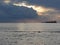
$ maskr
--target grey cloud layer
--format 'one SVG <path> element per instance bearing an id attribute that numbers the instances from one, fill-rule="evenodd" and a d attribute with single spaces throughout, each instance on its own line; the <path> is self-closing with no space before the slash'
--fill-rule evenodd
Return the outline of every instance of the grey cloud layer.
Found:
<path id="1" fill-rule="evenodd" d="M 60 5 L 58 4 L 60 4 L 60 0 L 32 0 L 34 1 L 30 0 L 31 1 L 27 1 L 33 4 L 42 5 L 42 6 L 51 7 L 55 8 L 60 9 Z"/>
<path id="2" fill-rule="evenodd" d="M 24 7 L 18 7 L 11 5 L 0 5 L 0 22 L 3 21 L 15 21 L 25 19 L 33 19 L 37 18 L 37 15 L 36 13 L 33 9 L 29 8 L 31 9 Z"/>
<path id="3" fill-rule="evenodd" d="M 36 5 L 40 5 L 48 7 L 52 7 L 55 8 L 60 9 L 60 0 L 11 0 L 11 2 L 19 2 L 26 1 L 30 4 Z M 0 0 L 1 3 L 3 0 Z"/>
<path id="4" fill-rule="evenodd" d="M 19 2 L 26 1 L 30 4 L 35 5 L 41 5 L 47 7 L 51 7 L 55 8 L 60 9 L 60 0 L 11 0 L 11 2 Z"/>

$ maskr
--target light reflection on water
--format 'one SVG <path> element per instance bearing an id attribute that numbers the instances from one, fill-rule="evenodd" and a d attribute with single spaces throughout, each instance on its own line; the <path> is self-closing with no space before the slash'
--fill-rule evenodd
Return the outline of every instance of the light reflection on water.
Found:
<path id="1" fill-rule="evenodd" d="M 12 31 L 14 30 L 15 31 L 60 31 L 60 24 L 58 23 L 0 23 L 0 30 L 7 31 L 5 30 Z"/>

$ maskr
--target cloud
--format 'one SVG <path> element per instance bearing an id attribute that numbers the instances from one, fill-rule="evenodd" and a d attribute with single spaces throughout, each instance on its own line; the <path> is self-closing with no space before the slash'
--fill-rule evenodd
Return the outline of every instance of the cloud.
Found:
<path id="1" fill-rule="evenodd" d="M 11 2 L 10 0 L 4 0 L 3 2 L 7 4 Z"/>
<path id="2" fill-rule="evenodd" d="M 25 7 L 21 7 L 17 6 L 19 7 L 11 5 L 10 6 L 6 5 L 5 6 L 1 5 L 0 6 L 0 21 L 15 21 L 25 19 L 36 19 L 37 17 L 36 11 L 34 11 L 31 7 L 30 9 Z"/>
<path id="3" fill-rule="evenodd" d="M 58 4 L 60 4 L 60 0 L 4 0 L 0 0 L 0 2 L 3 1 L 9 2 L 10 1 L 10 3 L 15 3 L 22 2 L 26 2 L 32 5 L 38 5 L 48 7 L 57 8 L 55 9 L 60 9 L 60 5 Z"/>
<path id="4" fill-rule="evenodd" d="M 26 2 L 32 5 L 38 5 L 42 6 L 55 8 L 60 9 L 60 5 L 58 4 L 60 4 L 60 0 L 9 0 L 12 2 L 17 2 L 15 3 L 20 2 Z"/>
<path id="5" fill-rule="evenodd" d="M 20 2 L 18 3 L 13 3 L 13 5 L 18 6 L 23 6 L 29 8 L 33 8 L 31 9 L 35 10 L 38 15 L 42 15 L 47 12 L 50 11 L 54 11 L 54 9 L 52 8 L 48 8 L 41 6 L 35 5 L 31 5 L 26 2 Z"/>
<path id="6" fill-rule="evenodd" d="M 60 0 L 25 0 L 28 2 L 33 5 L 39 5 L 47 7 L 51 7 L 55 8 L 60 9 L 59 3 L 60 5 Z"/>
<path id="7" fill-rule="evenodd" d="M 14 17 L 15 16 L 16 18 L 13 19 L 13 18 L 11 19 L 16 20 L 17 19 L 18 20 L 18 19 L 21 19 L 21 16 L 22 18 L 30 18 L 31 19 L 31 18 L 37 18 L 39 21 L 44 22 L 44 21 L 56 20 L 56 21 L 60 22 L 59 20 L 60 20 L 60 17 L 59 17 L 60 16 L 60 6 L 59 5 L 60 4 L 60 0 L 9 0 L 10 2 L 8 3 L 9 5 L 8 6 L 9 8 L 8 8 L 6 10 L 4 8 L 5 12 L 4 11 L 1 11 L 4 12 L 4 14 L 3 13 L 1 13 L 5 17 L 4 14 L 6 14 L 7 15 L 7 17 Z M 10 6 L 10 5 L 14 5 L 14 6 Z M 6 2 L 7 0 L 5 0 Z M 22 7 L 24 7 L 23 9 Z M 25 10 L 24 12 L 23 10 Z M 8 12 L 7 14 L 6 12 Z M 26 13 L 27 15 L 25 15 Z M 9 18 L 10 20 L 11 18 Z M 22 11 L 19 11 L 22 10 Z M 33 15 L 32 12 L 33 12 Z M 20 18 L 17 17 L 20 17 Z M 34 10 L 32 11 L 32 10 Z M 8 14 L 10 14 L 8 15 Z M 19 15 L 19 14 L 21 14 Z M 24 15 L 22 16 L 22 15 Z M 5 4 L 5 3 L 4 4 Z M 7 3 L 6 3 L 7 4 Z M 6 7 L 7 7 L 7 6 Z M 19 7 L 20 6 L 20 7 Z M 27 10 L 27 11 L 26 11 Z M 26 12 L 25 11 L 26 11 Z M 20 12 L 21 12 L 21 13 Z M 23 13 L 22 12 L 23 12 Z M 25 12 L 25 13 L 24 13 Z M 18 14 L 18 15 L 17 14 Z M 16 15 L 17 15 L 17 16 Z"/>
<path id="8" fill-rule="evenodd" d="M 42 20 L 42 22 L 49 21 L 55 21 L 60 22 L 60 11 L 59 10 L 55 10 L 53 11 L 49 11 L 44 13 L 44 15 L 40 16 L 40 20 Z"/>
<path id="9" fill-rule="evenodd" d="M 49 8 L 41 6 L 35 5 L 31 5 L 26 3 L 28 2 L 23 2 L 21 3 L 13 3 L 13 5 L 18 6 L 23 6 L 29 8 L 33 8 L 31 9 L 35 10 L 39 17 L 38 18 L 41 22 L 48 21 L 52 21 L 56 20 L 57 22 L 57 18 L 56 15 L 59 16 L 58 14 L 60 14 L 60 11 L 54 8 Z"/>

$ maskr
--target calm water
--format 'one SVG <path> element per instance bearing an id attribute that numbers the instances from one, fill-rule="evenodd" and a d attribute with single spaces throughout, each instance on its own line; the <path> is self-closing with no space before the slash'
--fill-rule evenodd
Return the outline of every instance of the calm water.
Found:
<path id="1" fill-rule="evenodd" d="M 5 30 L 10 31 L 60 31 L 60 23 L 0 23 L 0 30 L 7 31 Z"/>
<path id="2" fill-rule="evenodd" d="M 48 23 L 50 24 L 46 23 L 48 24 L 42 23 L 0 23 L 0 45 L 60 45 L 60 24 L 59 23 L 53 24 L 55 23 L 52 24 Z M 40 31 L 41 31 L 41 32 L 40 33 Z"/>

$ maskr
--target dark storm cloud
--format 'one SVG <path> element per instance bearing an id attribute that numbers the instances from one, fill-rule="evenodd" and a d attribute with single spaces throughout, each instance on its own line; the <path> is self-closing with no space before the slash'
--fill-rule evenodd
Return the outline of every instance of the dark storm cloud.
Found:
<path id="1" fill-rule="evenodd" d="M 24 7 L 18 7 L 11 5 L 4 5 L 6 6 L 0 5 L 0 22 L 3 21 L 15 21 L 25 19 L 33 19 L 37 18 L 37 14 L 36 13 L 33 9 Z"/>

